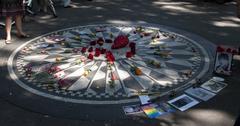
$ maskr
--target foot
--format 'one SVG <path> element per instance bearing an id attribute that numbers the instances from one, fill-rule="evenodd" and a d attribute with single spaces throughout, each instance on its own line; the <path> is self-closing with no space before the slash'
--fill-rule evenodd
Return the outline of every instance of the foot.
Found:
<path id="1" fill-rule="evenodd" d="M 77 6 L 70 4 L 65 6 L 63 7 L 65 8 L 73 8 Z"/>
<path id="2" fill-rule="evenodd" d="M 5 44 L 11 44 L 12 42 L 12 40 L 5 40 Z"/>
<path id="3" fill-rule="evenodd" d="M 20 38 L 29 38 L 30 36 L 30 35 L 23 33 L 19 34 L 17 34 L 17 37 Z"/>

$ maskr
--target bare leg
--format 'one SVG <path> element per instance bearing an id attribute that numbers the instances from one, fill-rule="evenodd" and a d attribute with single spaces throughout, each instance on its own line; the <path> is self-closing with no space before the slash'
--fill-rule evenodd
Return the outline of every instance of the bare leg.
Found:
<path id="1" fill-rule="evenodd" d="M 12 18 L 10 17 L 6 17 L 6 22 L 5 26 L 6 34 L 6 40 L 11 40 L 11 28 Z"/>
<path id="2" fill-rule="evenodd" d="M 48 2 L 48 0 L 44 0 L 42 1 L 43 3 L 43 12 L 47 12 Z"/>
<path id="3" fill-rule="evenodd" d="M 16 21 L 17 35 L 20 36 L 21 35 L 25 35 L 25 34 L 22 30 L 22 16 L 21 15 L 17 15 L 15 18 L 17 19 L 15 19 Z"/>
<path id="4" fill-rule="evenodd" d="M 71 0 L 63 0 L 63 3 L 64 7 L 68 7 L 70 4 Z"/>

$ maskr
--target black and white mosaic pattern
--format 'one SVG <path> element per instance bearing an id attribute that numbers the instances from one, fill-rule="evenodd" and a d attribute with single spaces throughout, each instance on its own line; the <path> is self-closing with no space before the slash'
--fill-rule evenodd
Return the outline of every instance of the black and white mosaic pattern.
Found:
<path id="1" fill-rule="evenodd" d="M 159 27 L 136 25 L 114 25 L 104 24 L 102 25 L 97 25 L 81 26 L 58 31 L 41 36 L 26 43 L 21 46 L 14 51 L 8 61 L 8 69 L 11 77 L 20 86 L 33 93 L 50 98 L 69 102 L 93 104 L 113 104 L 133 102 L 138 101 L 134 96 L 142 94 L 154 95 L 155 94 L 163 95 L 173 90 L 176 90 L 187 85 L 191 85 L 195 79 L 203 77 L 209 68 L 209 55 L 202 45 L 183 36 L 169 31 L 163 28 Z M 112 46 L 117 43 L 114 41 L 120 36 L 127 37 L 129 42 L 123 47 L 113 49 Z M 107 52 L 111 52 L 115 60 L 108 59 Z M 134 43 L 134 51 L 129 43 Z M 128 55 L 126 54 L 132 52 Z"/>

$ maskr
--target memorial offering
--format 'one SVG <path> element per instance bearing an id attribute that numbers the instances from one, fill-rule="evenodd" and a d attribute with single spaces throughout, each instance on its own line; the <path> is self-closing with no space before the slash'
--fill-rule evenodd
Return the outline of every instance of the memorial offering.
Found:
<path id="1" fill-rule="evenodd" d="M 177 97 L 167 102 L 170 104 L 181 111 L 184 111 L 198 104 L 200 102 L 191 97 L 187 95 L 183 94 L 183 95 Z"/>
<path id="2" fill-rule="evenodd" d="M 140 105 L 131 105 L 127 106 L 123 106 L 123 109 L 126 115 L 136 114 L 141 113 L 143 112 Z"/>
<path id="3" fill-rule="evenodd" d="M 144 113 L 150 118 L 156 118 L 160 116 L 161 114 L 155 107 L 155 105 L 151 104 L 147 104 L 149 105 L 145 105 L 141 107 Z"/>
<path id="4" fill-rule="evenodd" d="M 215 93 L 221 92 L 220 91 L 227 86 L 227 84 L 223 82 L 214 81 L 213 79 L 210 80 L 201 85 L 201 87 Z"/>
<path id="5" fill-rule="evenodd" d="M 217 74 L 230 75 L 231 75 L 231 71 L 233 56 L 234 55 L 238 53 L 237 50 L 237 49 L 225 46 L 218 46 L 217 49 L 215 61 L 215 65 L 214 70 Z"/>
<path id="6" fill-rule="evenodd" d="M 65 29 L 50 33 L 29 41 L 19 46 L 11 55 L 8 61 L 8 68 L 11 78 L 21 87 L 33 93 L 44 97 L 76 103 L 93 104 L 115 104 L 137 102 L 139 95 L 148 95 L 151 99 L 153 95 L 161 95 L 176 89 L 176 93 L 183 86 L 190 84 L 196 77 L 200 78 L 206 75 L 209 69 L 212 68 L 210 63 L 212 55 L 203 45 L 186 37 L 170 31 L 160 26 L 136 25 L 101 24 L 97 25 L 82 26 Z"/>
<path id="7" fill-rule="evenodd" d="M 202 88 L 190 88 L 186 90 L 185 89 L 185 93 L 186 93 L 196 98 L 200 99 L 204 101 L 206 101 L 210 99 L 216 95 L 216 94 L 206 90 Z"/>

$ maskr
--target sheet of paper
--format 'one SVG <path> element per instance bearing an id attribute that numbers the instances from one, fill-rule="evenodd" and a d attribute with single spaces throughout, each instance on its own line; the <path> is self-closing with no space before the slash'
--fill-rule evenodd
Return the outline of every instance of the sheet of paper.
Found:
<path id="1" fill-rule="evenodd" d="M 150 100 L 149 96 L 145 95 L 140 95 L 139 98 L 141 102 L 142 106 L 143 105 L 151 103 L 148 101 Z"/>

